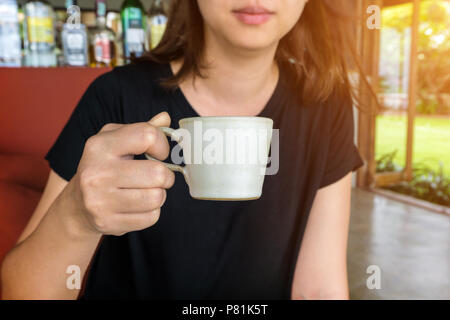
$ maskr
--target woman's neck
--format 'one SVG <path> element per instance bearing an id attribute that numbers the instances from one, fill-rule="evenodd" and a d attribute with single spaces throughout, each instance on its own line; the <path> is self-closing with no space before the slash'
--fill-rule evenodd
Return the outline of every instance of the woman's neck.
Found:
<path id="1" fill-rule="evenodd" d="M 276 46 L 264 50 L 244 51 L 228 47 L 220 42 L 207 39 L 207 46 L 205 60 L 207 68 L 202 70 L 206 78 L 196 77 L 194 84 L 191 77 L 186 78 L 180 85 L 182 91 L 195 110 L 202 116 L 227 115 L 256 115 L 260 113 L 272 95 L 278 81 L 279 71 L 274 59 Z M 181 66 L 182 61 L 172 62 L 172 71 L 177 72 Z"/>

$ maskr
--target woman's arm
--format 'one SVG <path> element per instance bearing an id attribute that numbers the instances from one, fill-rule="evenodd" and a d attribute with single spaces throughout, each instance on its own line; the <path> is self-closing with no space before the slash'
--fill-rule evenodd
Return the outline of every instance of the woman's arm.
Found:
<path id="1" fill-rule="evenodd" d="M 347 246 L 350 212 L 351 180 L 351 172 L 340 180 L 319 190 L 316 195 L 310 214 L 297 261 L 292 287 L 291 299 L 348 299 L 349 295 L 347 275 Z"/>
<path id="2" fill-rule="evenodd" d="M 159 219 L 160 208 L 163 204 L 166 196 L 165 189 L 170 188 L 174 182 L 174 174 L 158 161 L 134 161 L 132 155 L 146 152 L 158 159 L 165 159 L 169 153 L 169 147 L 166 136 L 155 127 L 170 125 L 170 119 L 167 113 L 161 113 L 153 118 L 150 122 L 124 125 L 114 124 L 106 125 L 100 132 L 87 141 L 76 173 L 69 183 L 63 183 L 55 174 L 51 174 L 48 184 L 38 207 L 18 243 L 6 256 L 1 267 L 2 293 L 4 299 L 73 299 L 78 296 L 79 290 L 66 287 L 66 281 L 69 276 L 66 272 L 69 266 L 76 265 L 80 270 L 80 279 L 82 279 L 99 241 L 103 234 L 116 236 L 150 227 Z"/>
<path id="3" fill-rule="evenodd" d="M 75 226 L 79 223 L 72 218 L 78 213 L 73 211 L 77 208 L 65 206 L 63 199 L 74 189 L 66 181 L 51 171 L 46 187 L 38 205 L 15 247 L 8 253 L 3 262 L 2 269 L 2 293 L 3 299 L 76 299 L 80 291 L 66 288 L 66 279 L 70 275 L 66 274 L 67 266 L 76 264 L 80 267 L 82 275 L 85 271 L 101 236 L 97 235 L 84 237 Z"/>

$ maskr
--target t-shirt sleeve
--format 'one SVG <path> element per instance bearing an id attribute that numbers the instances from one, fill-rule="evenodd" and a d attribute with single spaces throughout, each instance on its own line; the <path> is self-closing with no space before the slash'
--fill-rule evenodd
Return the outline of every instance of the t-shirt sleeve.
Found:
<path id="1" fill-rule="evenodd" d="M 66 181 L 70 181 L 75 174 L 84 149 L 85 144 L 88 138 L 98 133 L 106 123 L 117 122 L 117 110 L 119 86 L 117 77 L 114 71 L 112 71 L 102 75 L 93 81 L 85 92 L 53 145 L 48 152 L 45 158 L 49 163 L 51 169 Z"/>
<path id="2" fill-rule="evenodd" d="M 353 108 L 351 100 L 349 98 L 347 102 L 331 105 L 329 111 L 331 127 L 329 133 L 329 143 L 326 160 L 325 171 L 320 184 L 320 188 L 324 187 L 338 181 L 350 172 L 356 170 L 361 167 L 364 163 L 354 142 L 354 125 Z"/>

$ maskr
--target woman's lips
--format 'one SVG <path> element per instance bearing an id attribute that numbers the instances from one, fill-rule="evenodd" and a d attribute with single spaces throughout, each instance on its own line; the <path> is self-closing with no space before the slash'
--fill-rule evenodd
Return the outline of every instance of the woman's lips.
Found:
<path id="1" fill-rule="evenodd" d="M 252 25 L 257 25 L 262 24 L 266 22 L 272 17 L 273 14 L 274 13 L 262 7 L 247 7 L 245 8 L 240 9 L 236 10 L 233 10 L 233 14 L 235 15 L 238 20 L 245 24 Z"/>

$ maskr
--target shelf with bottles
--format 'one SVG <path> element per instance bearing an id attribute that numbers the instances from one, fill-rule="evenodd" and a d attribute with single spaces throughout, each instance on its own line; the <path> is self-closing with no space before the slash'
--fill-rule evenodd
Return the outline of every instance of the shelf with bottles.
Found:
<path id="1" fill-rule="evenodd" d="M 64 66 L 83 67 L 111 67 L 128 63 L 131 57 L 138 57 L 158 44 L 164 32 L 167 20 L 166 13 L 170 0 L 153 0 L 147 10 L 139 0 L 103 0 L 89 1 L 89 5 L 96 3 L 94 8 L 83 6 L 86 1 L 64 0 L 43 1 L 31 0 L 27 1 L 5 0 L 0 0 L 0 67 L 59 67 Z M 107 3 L 112 3 L 113 10 L 108 10 Z"/>

